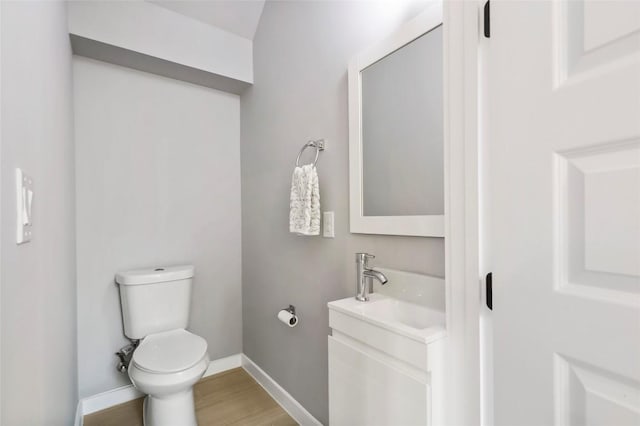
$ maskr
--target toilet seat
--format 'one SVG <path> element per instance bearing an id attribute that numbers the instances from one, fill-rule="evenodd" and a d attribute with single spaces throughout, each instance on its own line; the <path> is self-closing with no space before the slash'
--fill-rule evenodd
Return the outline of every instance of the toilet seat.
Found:
<path id="1" fill-rule="evenodd" d="M 207 342 L 201 337 L 191 333 L 183 329 L 177 329 L 170 331 L 152 334 L 145 337 L 136 349 L 133 354 L 132 362 L 140 369 L 150 373 L 164 374 L 177 373 L 189 369 L 201 361 L 207 354 Z"/>

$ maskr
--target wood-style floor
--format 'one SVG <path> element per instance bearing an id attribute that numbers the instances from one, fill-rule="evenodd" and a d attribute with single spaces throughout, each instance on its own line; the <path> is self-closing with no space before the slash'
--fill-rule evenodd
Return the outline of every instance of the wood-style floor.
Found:
<path id="1" fill-rule="evenodd" d="M 194 395 L 197 417 L 199 426 L 212 425 L 240 425 L 257 426 L 268 425 L 279 426 L 298 425 L 295 421 L 282 409 L 252 377 L 241 368 L 238 368 L 202 379 L 194 386 Z M 142 417 L 143 397 L 126 403 L 84 416 L 84 426 L 143 426 Z"/>

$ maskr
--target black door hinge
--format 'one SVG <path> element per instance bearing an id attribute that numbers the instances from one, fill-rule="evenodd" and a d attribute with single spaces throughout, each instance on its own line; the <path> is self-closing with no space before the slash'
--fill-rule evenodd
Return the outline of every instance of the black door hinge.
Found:
<path id="1" fill-rule="evenodd" d="M 486 276 L 485 284 L 486 288 L 486 304 L 488 308 L 488 309 L 492 310 L 493 305 L 492 298 L 492 273 L 488 273 Z"/>
<path id="2" fill-rule="evenodd" d="M 484 6 L 484 35 L 486 38 L 490 38 L 490 0 L 487 0 Z"/>

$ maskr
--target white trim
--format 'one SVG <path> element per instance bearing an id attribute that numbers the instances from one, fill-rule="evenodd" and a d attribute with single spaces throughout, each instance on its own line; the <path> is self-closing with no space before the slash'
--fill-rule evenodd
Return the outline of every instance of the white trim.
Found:
<path id="1" fill-rule="evenodd" d="M 434 1 L 430 7 L 403 26 L 389 37 L 358 55 L 349 63 L 348 74 L 349 154 L 350 216 L 350 232 L 355 233 L 441 237 L 445 235 L 444 215 L 384 216 L 363 216 L 362 183 L 361 72 L 365 68 L 442 24 L 442 1 Z M 448 73 L 446 62 L 444 68 L 444 75 Z M 445 94 L 444 105 L 446 110 L 447 98 Z"/>
<path id="2" fill-rule="evenodd" d="M 442 399 L 445 403 L 445 425 L 479 425 L 481 421 L 480 408 L 480 366 L 479 343 L 480 281 L 478 235 L 479 231 L 478 176 L 478 58 L 480 3 L 469 1 L 445 1 L 444 6 L 444 55 L 446 72 L 444 76 L 445 106 L 445 256 L 447 336 L 445 354 L 445 393 Z"/>
<path id="3" fill-rule="evenodd" d="M 142 397 L 144 394 L 139 391 L 132 385 L 127 385 L 81 399 L 78 404 L 78 412 L 81 413 L 80 418 L 86 415 L 120 404 Z M 242 354 L 236 354 L 227 357 L 210 361 L 210 363 L 203 377 L 207 377 L 213 375 L 242 366 Z M 77 416 L 75 425 L 82 425 L 78 421 Z"/>
<path id="4" fill-rule="evenodd" d="M 236 368 L 242 367 L 242 354 L 236 354 L 226 357 L 211 361 L 203 377 L 207 377 L 213 375 L 218 374 L 222 372 Z"/>
<path id="5" fill-rule="evenodd" d="M 74 422 L 74 426 L 83 426 L 84 422 L 83 423 L 84 417 L 84 416 L 82 412 L 82 400 L 79 400 L 77 405 L 75 417 Z"/>
<path id="6" fill-rule="evenodd" d="M 127 385 L 88 397 L 81 399 L 80 403 L 82 407 L 82 415 L 84 416 L 120 404 L 142 397 L 144 394 L 139 391 L 132 385 Z"/>
<path id="7" fill-rule="evenodd" d="M 323 425 L 317 420 L 311 414 L 271 377 L 249 358 L 243 354 L 242 357 L 242 366 L 267 392 L 293 419 L 301 425 Z"/>

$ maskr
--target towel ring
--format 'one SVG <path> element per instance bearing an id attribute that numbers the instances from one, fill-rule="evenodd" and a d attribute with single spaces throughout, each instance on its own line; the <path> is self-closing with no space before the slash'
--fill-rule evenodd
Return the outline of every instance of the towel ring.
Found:
<path id="1" fill-rule="evenodd" d="M 318 139 L 320 140 L 313 141 L 313 140 L 306 143 L 301 149 L 297 157 L 296 162 L 296 167 L 300 167 L 299 162 L 301 156 L 305 149 L 310 147 L 316 149 L 316 153 L 313 165 L 315 167 L 319 156 L 319 152 L 325 149 L 325 139 Z"/>

